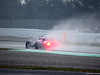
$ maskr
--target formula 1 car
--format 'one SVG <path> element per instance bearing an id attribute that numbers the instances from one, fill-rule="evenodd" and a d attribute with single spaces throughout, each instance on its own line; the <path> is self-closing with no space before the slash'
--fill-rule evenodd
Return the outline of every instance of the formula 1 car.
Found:
<path id="1" fill-rule="evenodd" d="M 42 41 L 44 42 L 36 41 L 27 41 L 26 44 L 26 49 L 34 48 L 37 49 L 44 49 L 48 50 L 46 49 L 52 50 L 56 49 L 59 45 L 60 44 L 59 41 L 53 39 L 50 39 L 46 40 Z"/>

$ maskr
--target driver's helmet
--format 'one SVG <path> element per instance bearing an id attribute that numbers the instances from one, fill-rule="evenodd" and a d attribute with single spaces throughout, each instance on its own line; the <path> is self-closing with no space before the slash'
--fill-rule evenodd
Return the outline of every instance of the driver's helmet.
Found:
<path id="1" fill-rule="evenodd" d="M 43 37 L 42 35 L 40 39 L 43 41 L 45 41 L 44 35 Z"/>

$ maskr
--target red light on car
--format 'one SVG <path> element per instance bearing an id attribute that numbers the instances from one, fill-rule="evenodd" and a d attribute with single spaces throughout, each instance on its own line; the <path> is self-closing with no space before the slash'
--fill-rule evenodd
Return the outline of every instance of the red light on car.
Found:
<path id="1" fill-rule="evenodd" d="M 48 42 L 47 45 L 48 46 L 52 45 Z"/>
<path id="2" fill-rule="evenodd" d="M 50 51 L 51 50 L 57 49 L 59 47 L 60 43 L 58 40 L 50 39 L 51 40 L 47 40 L 43 42 L 43 45 L 45 49 Z"/>

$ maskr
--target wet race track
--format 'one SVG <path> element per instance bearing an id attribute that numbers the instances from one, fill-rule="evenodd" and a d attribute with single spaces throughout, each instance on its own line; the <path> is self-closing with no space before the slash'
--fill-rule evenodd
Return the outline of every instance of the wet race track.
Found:
<path id="1" fill-rule="evenodd" d="M 29 49 L 25 49 L 24 42 L 5 42 L 1 41 L 0 43 L 0 47 L 13 48 L 19 48 L 15 50 L 0 50 L 0 65 L 4 65 L 17 66 L 38 66 L 49 67 L 64 68 L 74 68 L 89 69 L 93 69 L 100 70 L 100 54 L 99 47 L 94 48 L 95 50 L 93 51 L 93 47 L 89 47 L 87 49 L 84 45 L 84 48 L 81 47 L 83 46 L 71 46 L 67 47 L 70 49 L 66 50 L 61 50 L 49 51 L 41 50 Z M 82 48 L 83 50 L 85 47 L 85 49 L 86 50 L 82 51 Z"/>

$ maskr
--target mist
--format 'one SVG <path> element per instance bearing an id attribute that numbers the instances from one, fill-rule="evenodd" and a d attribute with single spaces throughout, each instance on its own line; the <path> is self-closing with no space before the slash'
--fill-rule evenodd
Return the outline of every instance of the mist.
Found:
<path id="1" fill-rule="evenodd" d="M 95 35 L 100 34 L 95 31 L 99 31 L 100 21 L 97 15 L 98 14 L 88 14 L 84 15 L 80 17 L 75 17 L 68 19 L 66 19 L 60 22 L 52 28 L 52 30 L 44 37 L 49 38 L 55 39 L 60 41 L 62 47 L 59 47 L 65 49 L 69 47 L 64 47 L 65 44 L 70 45 L 68 44 L 76 45 L 80 44 L 85 45 L 83 44 L 88 45 L 94 43 L 94 40 L 98 38 L 98 37 Z M 64 40 L 63 42 L 61 41 Z M 98 41 L 97 39 L 96 42 Z"/>

